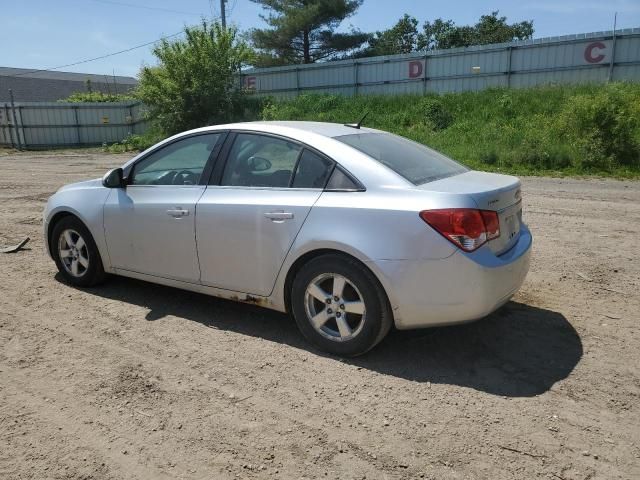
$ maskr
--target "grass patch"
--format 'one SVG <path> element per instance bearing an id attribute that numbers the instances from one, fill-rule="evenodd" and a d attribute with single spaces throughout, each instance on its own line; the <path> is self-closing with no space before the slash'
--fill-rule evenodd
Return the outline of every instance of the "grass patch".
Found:
<path id="1" fill-rule="evenodd" d="M 344 123 L 357 121 L 366 112 L 370 112 L 364 125 L 393 132 L 435 148 L 475 169 L 518 174 L 541 175 L 591 175 L 630 178 L 640 177 L 640 84 L 614 83 L 609 85 L 550 86 L 527 89 L 491 89 L 482 91 L 420 96 L 370 96 L 348 97 L 332 95 L 303 95 L 288 101 L 265 100 L 260 116 L 264 120 L 309 120 Z"/>

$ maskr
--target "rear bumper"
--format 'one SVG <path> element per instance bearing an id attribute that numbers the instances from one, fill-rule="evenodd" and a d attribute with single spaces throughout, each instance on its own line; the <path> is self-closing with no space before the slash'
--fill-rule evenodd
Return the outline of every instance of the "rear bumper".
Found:
<path id="1" fill-rule="evenodd" d="M 532 237 L 527 227 L 523 225 L 517 242 L 510 250 L 496 257 L 487 245 L 472 253 L 466 253 L 460 250 L 446 259 L 417 261 L 411 260 L 390 260 L 374 261 L 375 269 L 384 277 L 383 283 L 391 289 L 389 296 L 392 302 L 396 327 L 400 329 L 409 329 L 462 323 L 482 318 L 495 310 L 508 301 L 523 283 L 529 268 Z"/>

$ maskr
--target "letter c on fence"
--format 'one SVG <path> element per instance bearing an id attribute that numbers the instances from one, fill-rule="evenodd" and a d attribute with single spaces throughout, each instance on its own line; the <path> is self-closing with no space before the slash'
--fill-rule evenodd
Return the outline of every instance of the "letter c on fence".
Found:
<path id="1" fill-rule="evenodd" d="M 602 50 L 606 49 L 606 45 L 601 42 L 593 42 L 588 45 L 585 49 L 584 54 L 584 59 L 589 63 L 598 63 L 602 61 L 605 57 L 605 55 L 601 53 L 594 56 L 594 50 Z"/>
<path id="2" fill-rule="evenodd" d="M 418 78 L 422 75 L 423 71 L 423 65 L 421 61 L 413 61 L 409 62 L 409 78 Z"/>

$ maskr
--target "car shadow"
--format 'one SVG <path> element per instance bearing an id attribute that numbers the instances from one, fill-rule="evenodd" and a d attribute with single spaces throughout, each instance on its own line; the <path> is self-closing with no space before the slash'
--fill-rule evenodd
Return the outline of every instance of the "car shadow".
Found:
<path id="1" fill-rule="evenodd" d="M 567 377 L 581 359 L 583 352 L 582 343 L 577 332 L 561 313 L 516 302 L 510 302 L 496 312 L 479 321 L 463 325 L 408 331 L 392 330 L 386 339 L 366 355 L 352 359 L 335 359 L 372 371 L 416 382 L 427 382 L 459 385 L 496 395 L 515 397 L 535 396 L 546 392 L 557 382 Z M 87 293 L 148 308 L 146 319 L 152 321 L 174 316 L 215 328 L 266 339 L 326 356 L 309 345 L 300 334 L 293 319 L 284 314 L 255 306 L 216 298 L 205 295 L 122 277 L 113 277 L 105 285 L 85 290 Z M 59 273 L 55 279 L 63 281 Z"/>

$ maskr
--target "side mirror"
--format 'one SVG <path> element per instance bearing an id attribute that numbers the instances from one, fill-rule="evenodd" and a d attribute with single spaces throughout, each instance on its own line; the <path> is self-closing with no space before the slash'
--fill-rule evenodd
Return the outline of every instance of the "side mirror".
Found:
<path id="1" fill-rule="evenodd" d="M 123 168 L 115 168 L 106 173 L 103 178 L 102 181 L 103 186 L 107 188 L 124 188 L 125 184 L 123 176 Z"/>
<path id="2" fill-rule="evenodd" d="M 260 172 L 269 170 L 272 166 L 272 164 L 269 160 L 262 157 L 253 156 L 248 159 L 248 166 L 251 171 Z"/>

